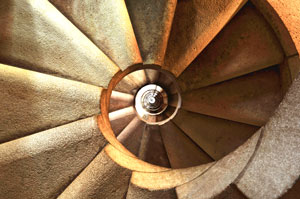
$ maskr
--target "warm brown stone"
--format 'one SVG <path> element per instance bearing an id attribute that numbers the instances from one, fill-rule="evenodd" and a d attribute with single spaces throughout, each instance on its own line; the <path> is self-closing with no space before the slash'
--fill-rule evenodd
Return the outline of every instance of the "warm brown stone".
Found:
<path id="1" fill-rule="evenodd" d="M 164 69 L 171 71 L 175 76 L 179 76 L 183 71 L 196 57 L 212 40 L 244 4 L 247 0 L 225 0 L 221 1 L 201 0 L 185 0 L 183 1 L 178 1 L 168 44 L 168 47 L 166 53 Z"/>
<path id="2" fill-rule="evenodd" d="M 183 199 L 209 199 L 220 194 L 224 190 L 237 178 L 240 173 L 245 167 L 249 161 L 255 150 L 258 140 L 260 136 L 260 131 L 259 131 L 251 137 L 248 141 L 233 152 L 219 161 L 204 173 L 194 180 L 187 183 L 176 188 L 178 198 Z"/>
<path id="3" fill-rule="evenodd" d="M 247 167 L 240 179 L 236 183 L 238 187 L 244 194 L 250 198 L 277 198 L 284 193 L 287 189 L 291 188 L 294 182 L 299 178 L 300 170 L 300 150 L 299 146 L 300 140 L 300 128 L 299 124 L 300 116 L 300 80 L 299 78 L 295 80 L 284 99 L 277 110 L 275 114 L 266 125 L 264 128 L 263 135 L 261 142 L 256 152 L 254 157 Z"/>
<path id="4" fill-rule="evenodd" d="M 212 117 L 207 116 L 195 113 L 180 110 L 176 116 L 173 121 L 188 136 L 203 150 L 208 154 L 215 160 L 219 160 L 220 159 L 234 150 L 241 145 L 257 131 L 259 127 L 252 126 L 245 124 L 235 122 Z"/>
<path id="5" fill-rule="evenodd" d="M 196 89 L 220 82 L 265 68 L 278 64 L 283 63 L 284 54 L 281 48 L 280 44 L 268 23 L 267 23 L 262 15 L 256 10 L 252 4 L 248 4 L 243 8 L 237 14 L 201 53 L 188 67 L 180 76 L 178 81 L 180 86 L 183 91 Z"/>
<path id="6" fill-rule="evenodd" d="M 162 65 L 164 61 L 165 53 L 171 28 L 173 18 L 177 1 L 178 0 L 126 0 L 126 2 L 129 13 L 134 30 L 139 46 L 143 60 L 143 64 L 153 64 Z"/>
<path id="7" fill-rule="evenodd" d="M 123 70 L 132 65 L 143 62 L 142 61 L 134 33 L 124 0 L 116 0 L 112 1 L 108 0 L 101 0 L 100 2 L 97 0 L 84 1 L 80 0 L 50 0 L 55 6 L 83 32 L 107 55 Z"/>
<path id="8" fill-rule="evenodd" d="M 108 157 L 104 149 L 96 157 L 83 171 L 69 186 L 58 198 L 61 199 L 93 199 L 97 198 L 114 199 L 123 198 L 127 191 L 131 173 L 131 171 L 121 167 Z"/>
<path id="9" fill-rule="evenodd" d="M 222 193 L 212 198 L 215 199 L 248 199 L 247 197 L 242 194 L 234 184 L 229 186 L 228 186 Z"/>
<path id="10" fill-rule="evenodd" d="M 106 87 L 113 76 L 119 69 L 110 59 L 66 18 L 47 0 L 8 0 L 0 5 L 0 11 L 1 17 L 0 21 L 1 27 L 0 33 L 1 37 L 0 50 L 0 58 L 1 62 L 29 69 L 65 77 L 76 80 L 81 81 L 99 86 Z"/>
<path id="11" fill-rule="evenodd" d="M 296 79 L 296 78 L 298 75 L 300 71 L 300 62 L 299 55 L 295 55 L 297 56 L 289 57 L 288 60 L 288 64 L 290 71 L 292 80 Z"/>
<path id="12" fill-rule="evenodd" d="M 46 198 L 56 198 L 59 193 L 78 175 L 82 169 L 86 167 L 106 143 L 105 139 L 99 131 L 97 125 L 96 118 L 92 117 L 62 126 L 12 141 L 0 145 L 0 198 L 6 199 L 27 198 L 37 199 Z"/>
<path id="13" fill-rule="evenodd" d="M 299 199 L 300 195 L 299 196 L 300 186 L 300 178 L 298 178 L 298 179 L 295 184 L 294 184 L 292 188 L 288 189 L 286 193 L 282 196 L 281 195 L 280 199 Z"/>
<path id="14" fill-rule="evenodd" d="M 182 108 L 186 110 L 212 116 L 225 119 L 258 126 L 264 125 L 273 114 L 282 99 L 282 95 L 280 81 L 280 74 L 276 66 L 275 67 L 256 72 L 231 80 L 207 87 L 192 91 L 182 94 Z"/>
<path id="15" fill-rule="evenodd" d="M 0 104 L 1 110 L 0 115 L 0 142 L 4 142 L 47 129 L 93 115 L 100 113 L 100 102 L 101 88 L 70 80 L 68 80 L 52 76 L 31 71 L 0 64 Z"/>
<path id="16" fill-rule="evenodd" d="M 175 126 L 173 122 L 168 122 L 168 123 L 160 127 L 163 140 L 168 156 L 172 168 L 176 169 L 181 168 L 185 168 L 199 165 L 208 163 L 214 161 L 211 157 L 200 148 L 188 137 L 176 126 Z"/>

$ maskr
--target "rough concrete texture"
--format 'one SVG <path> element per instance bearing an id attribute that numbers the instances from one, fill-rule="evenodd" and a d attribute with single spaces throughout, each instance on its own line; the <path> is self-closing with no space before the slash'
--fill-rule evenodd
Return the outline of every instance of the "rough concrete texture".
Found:
<path id="1" fill-rule="evenodd" d="M 219 160 L 220 159 L 234 150 L 244 143 L 248 139 L 258 130 L 258 127 L 226 120 L 221 119 L 207 116 L 182 110 L 180 110 L 177 115 L 173 120 L 174 122 L 179 128 L 211 157 L 215 160 Z"/>
<path id="2" fill-rule="evenodd" d="M 71 182 L 82 169 L 86 167 L 106 143 L 106 140 L 98 130 L 96 118 L 92 117 L 62 126 L 12 141 L 0 145 L 0 198 L 10 199 L 29 198 L 35 199 L 48 198 L 56 198 L 61 191 Z"/>
<path id="3" fill-rule="evenodd" d="M 195 90 L 182 94 L 182 108 L 186 110 L 216 117 L 253 125 L 260 126 L 264 125 L 273 114 L 275 110 L 278 106 L 282 99 L 282 95 L 280 81 L 280 74 L 277 67 L 271 67 L 273 68 L 266 69 L 262 71 L 254 72 L 244 76 L 223 82 L 222 83 Z"/>
<path id="4" fill-rule="evenodd" d="M 287 56 L 295 55 L 297 52 L 295 45 L 288 30 L 282 20 L 278 15 L 274 9 L 267 0 L 262 1 L 260 0 L 251 0 L 251 1 L 264 17 L 272 27 L 273 30 L 279 40 L 284 51 Z"/>
<path id="5" fill-rule="evenodd" d="M 275 24 L 275 28 L 274 28 L 276 31 L 281 33 L 282 34 L 278 37 L 282 39 L 287 41 L 282 42 L 283 46 L 287 48 L 289 48 L 287 52 L 287 55 L 292 55 L 299 54 L 300 48 L 300 37 L 299 39 L 300 27 L 299 25 L 300 21 L 300 14 L 299 16 L 300 8 L 300 3 L 299 1 L 291 0 L 266 0 L 262 1 L 258 0 L 251 0 L 256 3 L 254 4 L 260 5 L 257 7 L 261 7 L 261 11 L 262 13 L 266 12 L 268 16 L 265 18 L 270 18 L 273 23 L 274 24 Z M 286 35 L 288 34 L 282 30 L 281 31 L 281 27 L 276 26 L 279 22 L 278 17 L 274 18 L 275 13 L 278 13 L 277 14 L 285 26 L 293 41 L 293 43 L 288 40 Z M 295 45 L 298 52 L 298 54 L 294 49 L 294 45 Z"/>
<path id="6" fill-rule="evenodd" d="M 167 153 L 170 163 L 172 168 L 176 169 L 181 168 L 185 168 L 199 165 L 208 163 L 214 161 L 211 157 L 200 148 L 188 137 L 176 126 L 175 126 L 173 122 L 168 122 L 168 123 L 160 127 L 163 140 Z"/>
<path id="7" fill-rule="evenodd" d="M 218 195 L 212 198 L 215 199 L 248 199 L 247 197 L 242 194 L 234 184 L 233 184 L 229 186 L 223 191 L 223 192 Z"/>
<path id="8" fill-rule="evenodd" d="M 127 10 L 124 0 L 114 0 L 116 1 L 104 0 L 100 1 L 96 0 L 85 1 L 79 0 L 50 0 L 54 5 L 84 33 L 107 55 L 123 70 L 132 65 L 143 62 L 142 61 L 134 33 Z"/>
<path id="9" fill-rule="evenodd" d="M 236 183 L 238 187 L 244 194 L 250 198 L 277 198 L 284 193 L 287 189 L 291 188 L 294 182 L 299 178 L 300 170 L 300 150 L 299 146 L 300 140 L 300 122 L 299 124 L 300 116 L 300 80 L 298 77 L 294 82 L 275 114 L 266 125 L 264 128 L 263 135 L 261 142 L 256 152 L 254 157 L 247 167 L 243 174 Z"/>
<path id="10" fill-rule="evenodd" d="M 298 178 L 297 182 L 294 184 L 292 188 L 288 189 L 286 193 L 282 196 L 281 195 L 280 199 L 298 199 L 300 197 L 299 193 L 300 187 L 300 178 Z"/>
<path id="11" fill-rule="evenodd" d="M 131 171 L 124 168 L 115 163 L 113 160 L 112 161 L 103 149 L 96 157 L 83 171 L 69 186 L 58 198 L 61 199 L 93 199 L 97 198 L 110 199 L 120 199 L 125 197 L 127 191 L 131 173 Z"/>
<path id="12" fill-rule="evenodd" d="M 183 1 L 178 1 L 169 40 L 165 58 L 165 64 L 162 68 L 169 70 L 178 77 L 183 71 L 196 57 L 212 40 L 228 22 L 234 15 L 244 4 L 247 0 L 225 0 L 221 1 L 201 0 L 187 0 Z"/>
<path id="13" fill-rule="evenodd" d="M 165 167 L 170 167 L 169 159 L 168 158 L 164 144 L 162 139 L 160 130 L 159 126 L 147 125 L 146 124 L 143 134 L 139 151 L 139 158 L 149 163 L 160 166 Z"/>
<path id="14" fill-rule="evenodd" d="M 174 14 L 176 6 L 177 0 L 125 0 L 134 30 L 139 46 L 143 60 L 143 64 L 154 64 L 161 65 L 163 64 L 168 41 Z"/>
<path id="15" fill-rule="evenodd" d="M 126 197 L 126 199 L 177 199 L 177 195 L 176 194 L 175 189 L 164 190 L 156 191 L 148 191 L 150 190 L 140 188 L 132 184 L 130 184 L 128 190 Z"/>
<path id="16" fill-rule="evenodd" d="M 296 79 L 296 78 L 298 75 L 300 71 L 300 62 L 299 55 L 295 55 L 297 56 L 289 57 L 288 60 L 288 64 L 290 71 L 292 80 Z"/>
<path id="17" fill-rule="evenodd" d="M 96 114 L 100 113 L 100 102 L 101 88 L 74 81 L 43 74 L 31 71 L 0 64 L 0 91 L 1 89 L 0 100 L 1 113 L 0 122 L 0 142 L 4 142 L 47 129 Z"/>
<path id="18" fill-rule="evenodd" d="M 284 54 L 278 41 L 273 31 L 262 15 L 256 10 L 252 4 L 247 4 L 244 8 L 240 10 L 237 14 L 224 28 L 216 37 L 202 52 L 188 67 L 179 77 L 179 84 L 183 92 L 203 87 L 236 77 L 271 66 L 282 63 L 283 62 Z"/>
<path id="19" fill-rule="evenodd" d="M 111 98 L 110 96 L 109 112 L 111 112 L 128 107 L 133 105 L 134 101 L 134 96 L 129 94 L 116 91 L 112 91 Z"/>
<path id="20" fill-rule="evenodd" d="M 230 154 L 226 156 L 211 167 L 203 174 L 194 180 L 176 188 L 178 198 L 191 199 L 210 199 L 218 195 L 228 187 L 237 178 L 240 173 L 245 167 L 249 161 L 253 154 L 257 145 L 260 135 L 261 131 L 258 131 L 245 143 L 236 150 Z"/>
<path id="21" fill-rule="evenodd" d="M 115 135 L 118 136 L 124 129 L 134 118 L 136 115 L 135 110 L 132 106 L 109 113 L 109 116 L 111 127 Z"/>
<path id="22" fill-rule="evenodd" d="M 8 0 L 0 5 L 0 11 L 1 17 L 0 22 L 1 28 L 0 33 L 1 37 L 0 50 L 0 62 L 21 67 L 81 81 L 99 86 L 106 87 L 112 77 L 119 69 L 107 56 L 67 19 L 47 0 Z"/>

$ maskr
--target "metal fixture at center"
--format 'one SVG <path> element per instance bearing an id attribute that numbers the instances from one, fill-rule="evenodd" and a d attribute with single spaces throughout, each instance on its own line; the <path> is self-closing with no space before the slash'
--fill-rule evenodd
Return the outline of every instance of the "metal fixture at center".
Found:
<path id="1" fill-rule="evenodd" d="M 136 95 L 135 102 L 135 107 L 138 114 L 144 121 L 151 120 L 155 119 L 154 118 L 150 116 L 157 116 L 163 113 L 166 109 L 168 105 L 168 100 L 167 95 L 163 88 L 157 85 L 153 84 L 149 84 L 141 88 Z"/>

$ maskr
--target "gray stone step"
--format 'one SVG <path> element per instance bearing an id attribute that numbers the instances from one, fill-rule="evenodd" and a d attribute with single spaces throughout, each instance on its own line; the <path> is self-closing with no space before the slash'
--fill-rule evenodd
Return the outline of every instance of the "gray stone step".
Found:
<path id="1" fill-rule="evenodd" d="M 0 97 L 0 107 L 6 107 L 1 109 L 0 118 L 0 142 L 4 142 L 37 132 L 48 129 L 80 119 L 95 115 L 100 113 L 100 97 L 102 88 L 74 81 L 60 78 L 40 73 L 0 64 L 0 88 L 1 92 Z"/>
<path id="2" fill-rule="evenodd" d="M 106 140 L 98 130 L 96 118 L 91 117 L 86 119 L 80 120 L 72 123 L 34 134 L 29 136 L 5 143 L 0 145 L 0 198 L 12 199 L 21 198 L 30 198 L 34 199 L 47 198 L 56 198 L 60 193 L 89 163 L 104 146 L 106 144 Z"/>
<path id="3" fill-rule="evenodd" d="M 0 61 L 4 63 L 59 76 L 99 86 L 106 87 L 112 77 L 119 69 L 106 55 L 47 0 L 42 0 L 38 1 L 32 0 L 8 0 L 5 4 L 1 4 L 0 9 L 1 18 L 0 23 L 4 25 L 0 32 L 2 36 L 0 47 Z"/>
<path id="4" fill-rule="evenodd" d="M 140 49 L 144 64 L 153 64 L 162 65 L 164 61 L 165 54 L 174 14 L 177 0 L 125 0 L 131 20 L 138 43 Z"/>
<path id="5" fill-rule="evenodd" d="M 215 160 L 219 160 L 220 159 L 234 150 L 241 145 L 257 131 L 258 127 L 217 118 L 207 116 L 191 112 L 180 110 L 177 115 L 173 120 L 176 125 L 190 138 L 200 147 L 211 157 Z"/>
<path id="6" fill-rule="evenodd" d="M 217 84 L 191 91 L 182 94 L 182 108 L 186 110 L 203 114 L 220 118 L 258 126 L 264 125 L 273 114 L 282 99 L 282 95 L 280 78 L 280 74 L 277 66 L 256 72 Z"/>
<path id="7" fill-rule="evenodd" d="M 233 18 L 224 28 L 202 52 L 188 67 L 180 76 L 178 80 L 180 86 L 183 91 L 191 90 L 203 87 L 230 79 L 265 68 L 282 63 L 284 58 L 284 53 L 279 42 L 268 23 L 261 14 L 257 11 L 253 5 L 249 3 L 234 16 Z"/>
<path id="8" fill-rule="evenodd" d="M 200 148 L 187 136 L 172 122 L 168 122 L 168 123 L 160 127 L 163 140 L 167 153 L 170 163 L 173 169 L 184 168 L 195 166 L 208 163 L 214 160 L 205 152 Z"/>
<path id="9" fill-rule="evenodd" d="M 107 55 L 123 70 L 132 65 L 143 62 L 142 61 L 134 33 L 124 0 L 111 1 L 107 0 L 98 1 L 94 0 L 89 1 L 75 0 L 67 1 L 61 0 L 50 0 L 60 11 L 84 33 Z"/>
<path id="10" fill-rule="evenodd" d="M 163 68 L 172 72 L 175 76 L 179 76 L 185 69 L 213 39 L 244 4 L 247 0 L 227 0 L 221 1 L 201 0 L 187 0 L 183 1 L 178 1 L 169 40 L 165 58 L 165 64 Z"/>

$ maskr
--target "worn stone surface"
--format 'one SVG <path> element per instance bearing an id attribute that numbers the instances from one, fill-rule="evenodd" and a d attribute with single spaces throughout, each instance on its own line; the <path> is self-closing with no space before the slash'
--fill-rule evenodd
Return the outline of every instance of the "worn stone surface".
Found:
<path id="1" fill-rule="evenodd" d="M 159 126 L 156 126 L 146 125 L 143 134 L 141 142 L 141 144 L 139 152 L 139 158 L 149 163 L 164 167 L 170 167 L 169 159 L 168 158 L 164 144 L 162 139 L 160 130 Z"/>
<path id="2" fill-rule="evenodd" d="M 1 37 L 0 48 L 0 61 L 4 63 L 51 74 L 68 78 L 100 86 L 106 87 L 112 77 L 119 69 L 110 59 L 66 18 L 47 0 L 9 0 L 0 5 L 0 16 L 1 14 L 0 24 L 1 28 L 0 33 Z"/>
<path id="3" fill-rule="evenodd" d="M 181 168 L 185 168 L 199 165 L 208 163 L 214 161 L 211 157 L 200 148 L 188 137 L 176 126 L 175 126 L 173 122 L 168 122 L 168 123 L 160 127 L 163 140 L 167 153 L 172 168 L 176 169 Z"/>
<path id="4" fill-rule="evenodd" d="M 100 1 L 96 0 L 89 1 L 75 0 L 50 0 L 54 5 L 84 33 L 107 55 L 122 69 L 126 69 L 129 66 L 142 62 L 136 39 L 134 33 L 124 0 L 111 1 L 109 0 L 104 0 Z"/>
<path id="5" fill-rule="evenodd" d="M 129 123 L 133 120 L 136 115 L 135 110 L 132 106 L 125 108 L 120 110 L 109 113 L 109 116 L 111 127 L 115 135 L 118 136 Z"/>
<path id="6" fill-rule="evenodd" d="M 126 3 L 131 20 L 134 30 L 139 46 L 143 60 L 144 64 L 153 64 L 162 65 L 164 61 L 165 54 L 174 14 L 177 0 L 126 0 Z"/>
<path id="7" fill-rule="evenodd" d="M 148 191 L 150 190 L 140 188 L 132 184 L 130 184 L 128 190 L 126 197 L 126 199 L 160 199 L 158 198 L 167 199 L 177 199 L 175 189 L 164 190 L 156 191 Z"/>
<path id="8" fill-rule="evenodd" d="M 43 74 L 31 71 L 0 64 L 0 91 L 1 89 L 0 100 L 1 114 L 0 121 L 0 142 L 4 142 L 37 132 L 44 130 L 76 120 L 100 113 L 100 102 L 101 88 L 74 81 Z"/>
<path id="9" fill-rule="evenodd" d="M 300 80 L 298 77 L 294 82 L 275 114 L 266 125 L 264 128 L 263 135 L 261 142 L 256 152 L 254 157 L 244 172 L 244 173 L 236 183 L 238 187 L 244 194 L 250 198 L 277 198 L 284 193 L 287 189 L 291 188 L 294 182 L 299 178 L 300 170 L 300 150 L 299 146 L 300 140 L 300 125 L 299 121 L 300 117 Z"/>
<path id="10" fill-rule="evenodd" d="M 286 193 L 283 193 L 285 194 L 281 196 L 280 199 L 299 199 L 300 195 L 299 196 L 300 186 L 300 182 L 299 177 L 298 179 L 295 183 L 292 188 L 288 189 Z"/>
<path id="11" fill-rule="evenodd" d="M 258 127 L 226 120 L 221 119 L 207 116 L 182 110 L 180 110 L 177 115 L 173 120 L 176 125 L 202 149 L 211 157 L 215 160 L 219 160 L 220 159 L 234 150 L 240 146 L 258 130 Z"/>
<path id="12" fill-rule="evenodd" d="M 247 1 L 243 0 L 226 0 L 222 1 L 200 0 L 187 0 L 183 1 L 178 1 L 168 44 L 166 53 L 164 69 L 171 71 L 175 76 L 179 76 L 183 71 L 196 57 L 212 40 L 228 22 L 242 6 Z"/>
<path id="13" fill-rule="evenodd" d="M 131 171 L 124 168 L 115 163 L 113 160 L 112 161 L 103 149 L 96 157 L 83 171 L 69 186 L 58 198 L 61 199 L 91 199 L 100 198 L 111 199 L 124 198 L 127 191 L 131 173 Z"/>
<path id="14" fill-rule="evenodd" d="M 246 6 L 242 9 L 236 15 L 201 53 L 188 67 L 180 76 L 178 81 L 183 92 L 203 87 L 236 77 L 271 66 L 282 63 L 284 58 L 284 54 L 279 42 L 269 25 L 261 14 L 256 10 L 252 4 L 246 4 Z"/>
<path id="15" fill-rule="evenodd" d="M 267 0 L 263 1 L 257 0 L 252 0 L 255 5 L 260 9 L 262 13 L 266 13 L 265 16 L 270 22 L 273 26 L 275 31 L 278 34 L 282 44 L 285 49 L 287 55 L 289 56 L 293 55 L 298 54 L 297 51 L 299 52 L 300 48 L 300 40 L 299 36 L 300 29 L 299 25 L 300 21 L 299 10 L 300 12 L 300 2 L 292 0 Z M 289 38 L 288 33 L 292 39 L 292 42 Z M 282 22 L 287 30 L 282 26 Z M 297 50 L 295 51 L 294 44 Z"/>
<path id="16" fill-rule="evenodd" d="M 106 143 L 105 139 L 99 131 L 97 125 L 96 118 L 92 117 L 65 125 L 12 141 L 0 145 L 0 198 L 12 199 L 23 198 L 30 198 L 34 199 L 47 198 L 56 198 L 59 193 L 71 182 L 82 169 L 86 167 Z"/>
<path id="17" fill-rule="evenodd" d="M 159 78 L 159 74 L 160 74 L 158 70 L 148 69 L 146 69 L 145 72 L 149 83 L 156 83 L 157 79 Z"/>
<path id="18" fill-rule="evenodd" d="M 127 93 L 124 93 L 116 91 L 112 91 L 111 97 L 110 99 L 109 112 L 111 112 L 128 107 L 133 105 L 134 101 L 134 96 Z"/>
<path id="19" fill-rule="evenodd" d="M 273 30 L 279 40 L 284 51 L 287 56 L 290 56 L 296 54 L 297 52 L 295 45 L 290 35 L 288 30 L 282 20 L 278 15 L 274 9 L 270 4 L 268 1 L 254 0 L 251 0 L 251 1 L 264 17 L 272 27 Z"/>
<path id="20" fill-rule="evenodd" d="M 194 180 L 191 181 L 176 188 L 178 198 L 190 199 L 194 198 L 201 199 L 209 199 L 214 197 L 218 195 L 228 187 L 237 178 L 240 173 L 245 167 L 249 161 L 255 150 L 258 140 L 260 136 L 260 131 L 259 131 L 251 137 L 246 143 L 241 146 L 236 150 L 227 156 L 220 160 L 214 165 L 208 169 L 205 173 Z"/>
<path id="21" fill-rule="evenodd" d="M 273 114 L 275 110 L 278 106 L 282 99 L 282 95 L 280 81 L 280 75 L 279 70 L 275 67 L 252 73 L 244 76 L 207 87 L 195 90 L 182 94 L 182 108 L 190 111 L 212 116 L 248 124 L 259 126 L 264 125 Z"/>

